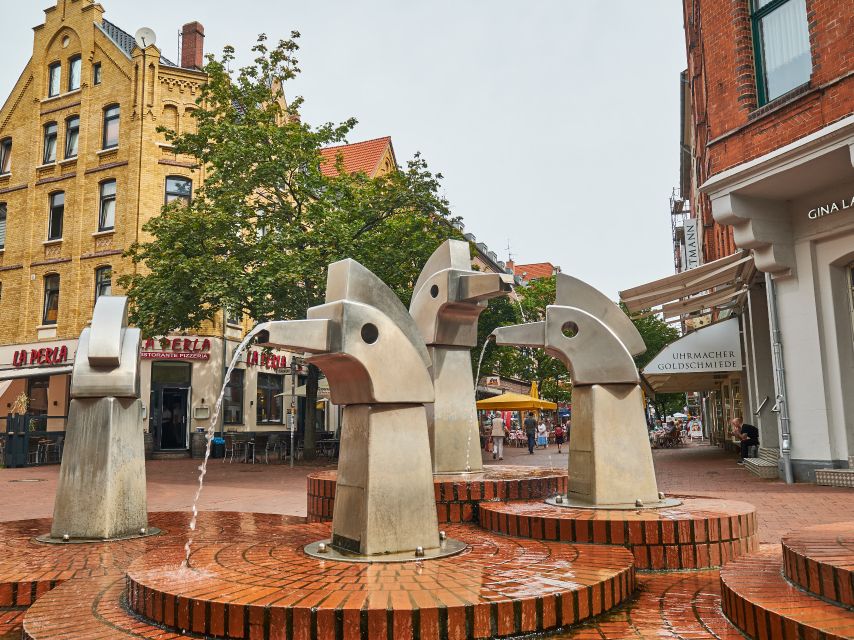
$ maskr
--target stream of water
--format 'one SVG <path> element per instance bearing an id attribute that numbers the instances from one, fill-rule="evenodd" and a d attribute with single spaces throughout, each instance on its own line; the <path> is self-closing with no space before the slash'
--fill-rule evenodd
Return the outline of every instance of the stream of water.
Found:
<path id="1" fill-rule="evenodd" d="M 242 353 L 257 334 L 268 327 L 270 323 L 261 323 L 252 329 L 244 338 L 235 350 L 231 361 L 226 371 L 223 386 L 217 399 L 206 436 L 206 448 L 203 461 L 199 468 L 198 487 L 195 494 L 192 507 L 192 517 L 189 524 L 190 535 L 185 545 L 185 558 L 182 566 L 185 568 L 189 567 L 189 562 L 193 540 L 192 533 L 196 529 L 198 512 L 198 504 L 203 488 L 209 458 L 211 451 L 211 444 L 216 432 L 216 428 L 224 397 L 225 391 L 233 371 L 237 364 Z"/>

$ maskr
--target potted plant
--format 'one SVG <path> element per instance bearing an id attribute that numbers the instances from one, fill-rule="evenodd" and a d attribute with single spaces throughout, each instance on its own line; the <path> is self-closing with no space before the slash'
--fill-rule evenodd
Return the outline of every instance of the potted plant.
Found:
<path id="1" fill-rule="evenodd" d="M 29 406 L 29 399 L 26 393 L 21 393 L 14 401 L 10 409 L 9 422 L 7 430 L 11 432 L 22 432 L 27 429 L 26 420 L 26 416 Z"/>

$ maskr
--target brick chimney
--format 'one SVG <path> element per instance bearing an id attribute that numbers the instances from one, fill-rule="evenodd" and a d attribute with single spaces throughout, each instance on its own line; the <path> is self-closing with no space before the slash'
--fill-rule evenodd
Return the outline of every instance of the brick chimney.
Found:
<path id="1" fill-rule="evenodd" d="M 182 33 L 182 42 L 181 67 L 191 69 L 201 70 L 204 64 L 204 39 L 205 35 L 203 25 L 197 21 L 183 25 Z"/>

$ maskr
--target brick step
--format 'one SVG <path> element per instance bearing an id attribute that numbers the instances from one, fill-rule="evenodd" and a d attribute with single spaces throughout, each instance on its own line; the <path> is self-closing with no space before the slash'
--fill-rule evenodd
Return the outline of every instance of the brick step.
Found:
<path id="1" fill-rule="evenodd" d="M 854 609 L 854 522 L 812 526 L 792 533 L 782 539 L 784 571 L 788 579 L 803 589 L 823 598 Z"/>
<path id="2" fill-rule="evenodd" d="M 812 638 L 826 640 L 842 640 L 854 637 L 854 612 L 826 602 L 801 590 L 785 579 L 781 571 L 782 552 L 779 548 L 740 558 L 721 569 L 721 592 L 723 612 L 733 624 L 752 640 L 800 640 L 804 638 Z"/>
<path id="3" fill-rule="evenodd" d="M 720 566 L 731 559 L 757 549 L 755 506 L 742 502 L 703 498 L 684 498 L 682 504 L 672 508 L 640 510 L 576 509 L 549 505 L 540 501 L 520 502 L 481 502 L 480 507 L 480 524 L 484 529 L 511 536 L 578 543 L 617 544 L 628 547 L 634 556 L 638 570 L 700 569 Z"/>
<path id="4" fill-rule="evenodd" d="M 157 640 L 170 640 L 193 637 L 170 631 L 145 623 L 129 613 L 123 605 L 123 594 L 125 587 L 125 578 L 121 574 L 94 578 L 74 578 L 42 597 L 27 611 L 23 621 L 23 632 L 17 636 L 26 640 L 121 640 L 127 638 Z"/>
<path id="5" fill-rule="evenodd" d="M 854 469 L 824 469 L 816 471 L 816 484 L 825 486 L 844 487 L 854 488 Z"/>
<path id="6" fill-rule="evenodd" d="M 759 447 L 758 456 L 760 459 L 767 460 L 772 462 L 776 465 L 778 461 L 780 456 L 779 452 L 779 448 L 767 448 Z"/>

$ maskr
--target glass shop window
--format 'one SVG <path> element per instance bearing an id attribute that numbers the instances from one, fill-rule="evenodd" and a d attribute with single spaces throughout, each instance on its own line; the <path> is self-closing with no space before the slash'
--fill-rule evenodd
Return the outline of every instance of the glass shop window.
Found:
<path id="1" fill-rule="evenodd" d="M 282 395 L 284 386 L 282 376 L 269 374 L 259 373 L 257 384 L 257 423 L 278 424 L 283 424 L 283 399 Z"/>

